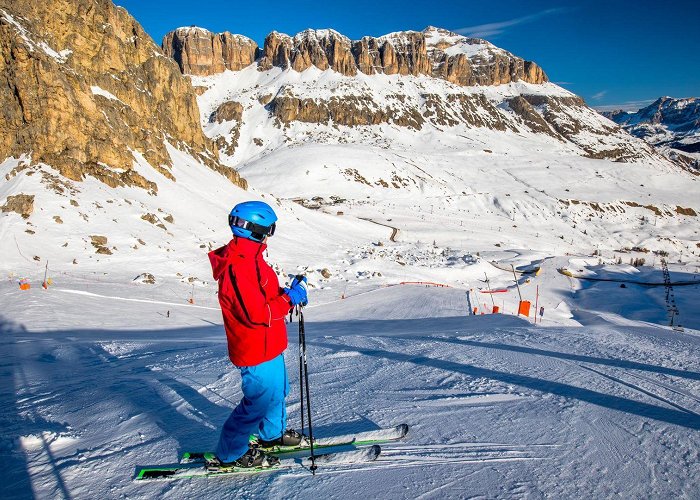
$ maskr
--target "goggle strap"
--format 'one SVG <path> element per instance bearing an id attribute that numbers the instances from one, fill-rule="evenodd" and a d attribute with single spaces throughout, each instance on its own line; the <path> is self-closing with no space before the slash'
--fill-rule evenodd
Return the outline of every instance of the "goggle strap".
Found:
<path id="1" fill-rule="evenodd" d="M 229 226 L 233 227 L 234 226 L 240 227 L 251 231 L 253 237 L 257 239 L 261 239 L 265 236 L 271 236 L 275 234 L 276 222 L 269 226 L 264 226 L 242 219 L 237 216 L 229 215 Z M 240 221 L 244 223 L 241 225 L 237 224 Z"/>

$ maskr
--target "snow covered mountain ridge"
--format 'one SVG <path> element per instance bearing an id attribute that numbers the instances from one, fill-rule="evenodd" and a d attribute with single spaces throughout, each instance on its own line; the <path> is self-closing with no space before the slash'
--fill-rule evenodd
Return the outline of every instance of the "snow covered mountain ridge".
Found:
<path id="1" fill-rule="evenodd" d="M 300 72 L 313 66 L 323 70 L 330 68 L 346 76 L 354 76 L 359 72 L 366 74 L 430 75 L 460 85 L 495 85 L 518 81 L 541 83 L 548 80 L 544 72 L 535 62 L 526 61 L 481 39 L 464 37 L 440 28 L 429 27 L 422 31 L 403 31 L 376 37 L 366 36 L 359 40 L 353 40 L 331 29 L 318 30 L 308 29 L 292 36 L 272 31 L 266 38 L 262 49 L 255 42 L 244 36 L 225 33 L 217 34 L 195 27 L 175 29 L 164 37 L 162 45 L 164 52 L 177 61 L 183 73 L 200 76 L 217 74 L 226 69 L 237 71 L 252 64 L 256 59 L 260 59 L 258 68 L 262 71 L 275 67 L 290 68 Z"/>
<path id="2" fill-rule="evenodd" d="M 306 139 L 320 142 L 353 141 L 345 134 L 336 134 L 338 126 L 361 128 L 385 124 L 417 131 L 426 127 L 447 133 L 456 126 L 547 135 L 575 147 L 583 156 L 626 161 L 653 157 L 656 153 L 641 141 L 637 141 L 597 115 L 577 96 L 547 81 L 544 71 L 534 62 L 526 61 L 484 40 L 465 37 L 440 28 L 429 27 L 422 31 L 402 31 L 375 38 L 367 36 L 354 41 L 333 30 L 306 30 L 294 36 L 273 32 L 268 35 L 262 49 L 247 37 L 227 33 L 215 34 L 199 27 L 177 28 L 163 38 L 163 51 L 177 62 L 183 73 L 190 76 L 198 94 L 209 93 L 200 99 L 202 121 L 208 136 L 216 141 L 226 164 L 235 166 L 255 156 L 274 150 L 276 146 L 256 136 L 240 142 L 241 127 L 259 128 L 271 116 L 270 126 L 286 129 L 291 122 L 318 124 Z M 226 93 L 226 99 L 213 98 L 210 89 L 216 80 L 217 94 Z M 383 143 L 382 134 L 375 131 L 372 142 Z M 300 140 L 287 137 L 281 142 L 287 144 Z M 241 72 L 236 76 L 224 76 L 228 72 Z"/>
<path id="3" fill-rule="evenodd" d="M 603 115 L 622 126 L 631 134 L 645 140 L 671 156 L 681 159 L 685 158 L 686 163 L 700 170 L 700 98 L 683 98 L 661 97 L 651 104 L 635 112 L 615 111 L 602 112 Z"/>

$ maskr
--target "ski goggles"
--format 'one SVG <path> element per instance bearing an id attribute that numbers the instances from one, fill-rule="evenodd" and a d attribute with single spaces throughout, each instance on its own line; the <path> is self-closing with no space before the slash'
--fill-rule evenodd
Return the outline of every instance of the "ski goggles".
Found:
<path id="1" fill-rule="evenodd" d="M 276 224 L 274 223 L 269 226 L 264 226 L 245 220 L 233 215 L 229 215 L 229 227 L 238 227 L 244 229 L 249 230 L 254 238 L 261 240 L 264 236 L 272 236 L 275 232 Z"/>

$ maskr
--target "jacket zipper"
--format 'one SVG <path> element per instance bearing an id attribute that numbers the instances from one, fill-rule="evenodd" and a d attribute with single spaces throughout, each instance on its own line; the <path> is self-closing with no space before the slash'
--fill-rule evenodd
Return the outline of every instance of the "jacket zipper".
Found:
<path id="1" fill-rule="evenodd" d="M 256 271 L 258 279 L 258 284 L 262 294 L 266 301 L 266 294 L 261 282 L 261 276 L 259 264 L 258 260 L 259 254 L 255 258 Z M 267 357 L 268 335 L 269 323 L 265 326 L 264 337 L 264 352 L 263 356 L 266 358 Z"/>

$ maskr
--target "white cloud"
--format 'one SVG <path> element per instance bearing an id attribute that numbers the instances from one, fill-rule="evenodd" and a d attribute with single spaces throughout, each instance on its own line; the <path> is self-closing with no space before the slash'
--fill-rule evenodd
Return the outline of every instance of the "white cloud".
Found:
<path id="1" fill-rule="evenodd" d="M 599 100 L 603 98 L 607 93 L 607 90 L 603 90 L 593 95 L 592 98 L 594 100 Z"/>
<path id="2" fill-rule="evenodd" d="M 509 20 L 498 22 L 465 27 L 453 30 L 456 33 L 472 37 L 480 38 L 493 37 L 502 33 L 508 28 L 518 25 L 532 22 L 544 17 L 567 10 L 564 8 L 552 8 L 533 14 Z"/>
<path id="3" fill-rule="evenodd" d="M 599 106 L 594 106 L 593 108 L 598 111 L 617 111 L 615 110 L 631 111 L 635 112 L 642 108 L 643 108 L 655 101 L 652 98 L 647 100 L 628 101 L 620 104 L 616 104 Z"/>

